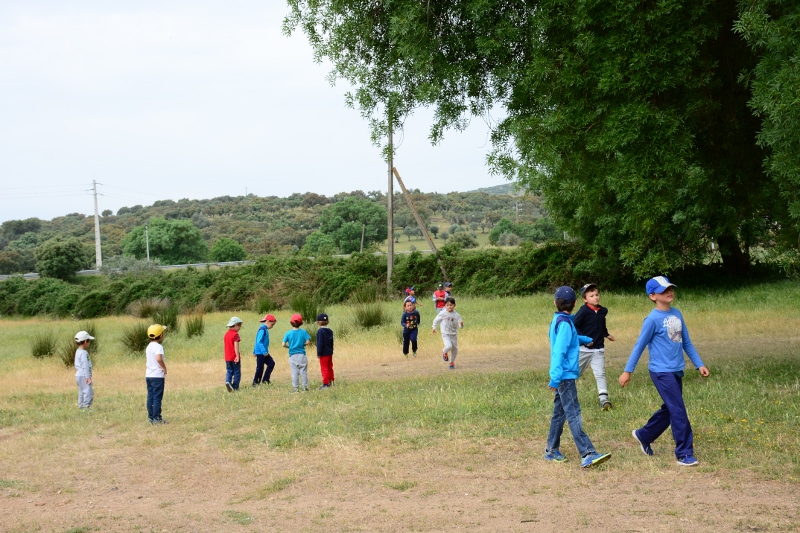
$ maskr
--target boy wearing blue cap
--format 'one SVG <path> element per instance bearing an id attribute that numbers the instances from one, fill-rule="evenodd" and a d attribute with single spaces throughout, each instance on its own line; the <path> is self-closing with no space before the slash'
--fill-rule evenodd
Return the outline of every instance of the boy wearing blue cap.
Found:
<path id="1" fill-rule="evenodd" d="M 407 359 L 409 351 L 409 345 L 410 343 L 413 355 L 415 358 L 418 346 L 418 327 L 421 321 L 420 313 L 416 309 L 416 299 L 405 301 L 404 308 L 404 313 L 402 314 L 400 323 L 403 327 L 403 354 Z"/>
<path id="2" fill-rule="evenodd" d="M 582 458 L 580 467 L 589 468 L 600 464 L 610 459 L 611 453 L 598 453 L 593 446 L 587 434 L 583 431 L 580 406 L 577 392 L 576 381 L 579 376 L 579 345 L 592 343 L 592 338 L 578 335 L 574 325 L 571 313 L 575 306 L 576 296 L 572 288 L 563 285 L 556 291 L 554 301 L 556 309 L 549 331 L 551 351 L 550 380 L 548 386 L 554 393 L 554 405 L 544 458 L 549 461 L 562 462 L 568 460 L 559 450 L 561 437 L 565 420 L 569 423 L 569 427 L 575 443 Z"/>
<path id="3" fill-rule="evenodd" d="M 684 350 L 703 377 L 708 377 L 710 373 L 691 342 L 682 314 L 671 306 L 674 299 L 674 286 L 665 276 L 656 276 L 646 283 L 646 292 L 656 306 L 644 320 L 640 335 L 632 351 L 624 371 L 619 378 L 619 383 L 623 388 L 629 384 L 631 375 L 646 346 L 649 352 L 648 369 L 652 380 L 663 401 L 661 408 L 655 412 L 644 426 L 631 432 L 645 455 L 653 455 L 651 444 L 671 425 L 676 446 L 675 450 L 678 466 L 694 466 L 698 464 L 693 448 L 693 434 L 682 395 L 682 381 L 685 365 Z"/>

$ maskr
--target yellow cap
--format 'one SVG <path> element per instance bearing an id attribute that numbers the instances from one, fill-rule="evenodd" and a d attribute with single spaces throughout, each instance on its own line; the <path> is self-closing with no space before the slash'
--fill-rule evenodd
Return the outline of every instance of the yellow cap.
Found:
<path id="1" fill-rule="evenodd" d="M 167 328 L 167 326 L 162 325 L 158 324 L 154 324 L 149 326 L 147 331 L 149 339 L 155 339 L 162 335 Z"/>

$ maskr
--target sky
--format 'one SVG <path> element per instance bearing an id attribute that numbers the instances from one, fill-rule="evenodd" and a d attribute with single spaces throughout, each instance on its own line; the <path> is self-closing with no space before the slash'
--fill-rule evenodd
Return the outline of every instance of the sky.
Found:
<path id="1" fill-rule="evenodd" d="M 41 1 L 5 0 L 0 3 L 0 221 L 33 217 L 47 219 L 73 212 L 93 214 L 92 182 L 97 181 L 99 211 L 169 199 L 199 199 L 227 195 L 285 196 L 309 191 L 327 195 L 360 189 L 387 191 L 387 166 L 378 148 L 371 144 L 366 120 L 343 103 L 348 87 L 342 80 L 332 87 L 327 78 L 331 65 L 314 63 L 311 49 L 302 33 L 284 37 L 280 25 L 289 8 L 280 0 L 172 1 Z M 427 140 L 433 112 L 422 109 L 406 120 L 404 131 L 395 137 L 398 146 L 394 164 L 408 187 L 428 192 L 464 191 L 506 183 L 503 178 L 490 175 L 485 160 L 490 147 L 488 125 L 478 117 L 465 132 L 450 131 L 437 147 Z"/>

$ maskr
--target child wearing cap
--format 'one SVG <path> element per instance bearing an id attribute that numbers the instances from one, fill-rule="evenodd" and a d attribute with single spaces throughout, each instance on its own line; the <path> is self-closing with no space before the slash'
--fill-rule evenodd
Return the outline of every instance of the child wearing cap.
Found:
<path id="1" fill-rule="evenodd" d="M 454 297 L 452 295 L 453 288 L 452 287 L 452 283 L 448 281 L 444 283 L 444 288 L 446 296 L 445 295 L 446 298 L 450 297 Z"/>
<path id="2" fill-rule="evenodd" d="M 308 391 L 308 383 L 307 370 L 308 362 L 305 349 L 310 343 L 311 338 L 307 331 L 299 328 L 303 323 L 302 315 L 296 313 L 291 316 L 290 321 L 292 329 L 285 334 L 281 345 L 289 349 L 289 362 L 293 388 L 293 392 L 299 392 L 300 379 L 302 376 L 302 386 L 304 391 Z"/>
<path id="3" fill-rule="evenodd" d="M 168 422 L 162 418 L 162 405 L 167 369 L 164 359 L 164 350 L 162 344 L 167 327 L 159 324 L 152 324 L 147 331 L 150 342 L 146 350 L 146 366 L 147 404 L 148 417 L 151 424 L 165 424 Z"/>
<path id="4" fill-rule="evenodd" d="M 276 319 L 272 314 L 268 314 L 259 321 L 261 324 L 257 332 L 253 352 L 253 354 L 256 359 L 256 369 L 252 386 L 255 387 L 262 383 L 270 384 L 270 377 L 275 365 L 274 360 L 269 352 L 269 346 L 270 340 L 269 335 L 269 331 L 276 324 Z"/>
<path id="5" fill-rule="evenodd" d="M 606 325 L 606 318 L 608 309 L 600 305 L 599 289 L 596 284 L 590 283 L 581 287 L 580 291 L 584 304 L 574 316 L 573 321 L 578 334 L 592 338 L 592 343 L 586 346 L 580 345 L 579 370 L 579 378 L 590 365 L 596 381 L 601 409 L 605 411 L 612 407 L 609 397 L 605 372 L 604 343 L 605 338 L 611 341 L 616 340 L 608 331 Z"/>
<path id="6" fill-rule="evenodd" d="M 415 287 L 413 286 L 412 286 L 406 289 L 406 296 L 403 303 L 405 309 L 405 303 L 409 301 L 413 301 L 416 303 Z"/>
<path id="7" fill-rule="evenodd" d="M 418 346 L 417 342 L 418 336 L 418 327 L 421 321 L 420 313 L 416 309 L 416 304 L 415 300 L 407 300 L 404 305 L 404 313 L 402 314 L 400 323 L 403 327 L 403 354 L 407 359 L 409 351 L 409 345 L 410 343 L 413 355 L 415 358 Z"/>
<path id="8" fill-rule="evenodd" d="M 458 351 L 458 329 L 464 327 L 464 323 L 460 314 L 455 311 L 456 301 L 452 298 L 445 298 L 444 307 L 434 319 L 431 332 L 435 334 L 437 325 L 441 323 L 440 329 L 444 346 L 442 352 L 442 358 L 444 362 L 449 362 L 449 369 L 454 371 L 454 364 Z"/>
<path id="9" fill-rule="evenodd" d="M 83 410 L 87 409 L 92 406 L 94 394 L 93 392 L 92 369 L 92 363 L 89 356 L 88 349 L 91 342 L 95 338 L 85 331 L 80 331 L 74 337 L 77 347 L 74 358 L 74 366 L 76 370 L 75 376 L 78 389 L 78 407 Z"/>
<path id="10" fill-rule="evenodd" d="M 445 305 L 445 300 L 447 296 L 443 283 L 437 283 L 437 290 L 433 294 L 432 298 L 435 304 L 435 309 L 439 310 L 443 309 Z"/>
<path id="11" fill-rule="evenodd" d="M 225 333 L 223 341 L 224 347 L 224 356 L 226 364 L 226 379 L 225 386 L 229 393 L 239 389 L 241 374 L 241 360 L 239 348 L 240 339 L 239 332 L 243 324 L 242 320 L 234 315 L 229 321 L 227 325 L 228 331 Z"/>
<path id="12" fill-rule="evenodd" d="M 645 425 L 631 433 L 645 455 L 653 455 L 651 444 L 671 425 L 677 462 L 681 466 L 694 466 L 699 463 L 694 455 L 692 430 L 682 395 L 682 389 L 685 364 L 683 354 L 684 350 L 703 378 L 711 375 L 691 342 L 687 328 L 680 311 L 671 307 L 676 286 L 663 276 L 656 276 L 646 283 L 646 292 L 656 306 L 644 320 L 640 335 L 632 351 L 624 371 L 619 378 L 619 384 L 623 387 L 627 386 L 638 361 L 647 346 L 649 354 L 648 369 L 652 380 L 663 401 L 661 408 L 653 414 Z"/>
<path id="13" fill-rule="evenodd" d="M 556 310 L 549 329 L 551 356 L 549 389 L 554 392 L 554 405 L 544 458 L 549 461 L 562 463 L 568 459 L 559 451 L 564 422 L 567 421 L 574 441 L 581 456 L 581 468 L 588 468 L 601 464 L 610 458 L 610 453 L 598 453 L 582 427 L 581 411 L 577 393 L 576 380 L 579 375 L 579 345 L 592 342 L 592 338 L 578 335 L 574 325 L 571 313 L 575 306 L 576 296 L 572 288 L 563 285 L 555 293 L 554 303 Z"/>
<path id="14" fill-rule="evenodd" d="M 320 365 L 322 380 L 322 385 L 319 390 L 331 387 L 334 383 L 334 372 L 332 359 L 334 351 L 334 335 L 332 330 L 328 328 L 329 318 L 326 313 L 322 313 L 317 316 L 316 322 L 319 327 L 316 336 L 316 343 L 317 355 Z"/>

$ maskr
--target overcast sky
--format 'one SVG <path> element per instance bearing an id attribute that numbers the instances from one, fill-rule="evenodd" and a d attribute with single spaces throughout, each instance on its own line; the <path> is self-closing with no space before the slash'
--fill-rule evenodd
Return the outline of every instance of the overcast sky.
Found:
<path id="1" fill-rule="evenodd" d="M 33 217 L 48 219 L 71 212 L 92 213 L 91 181 L 100 182 L 100 210 L 150 203 L 158 199 L 203 198 L 250 193 L 282 196 L 309 191 L 329 195 L 348 190 L 387 190 L 387 171 L 378 149 L 370 143 L 366 120 L 344 105 L 345 84 L 330 85 L 325 79 L 330 67 L 313 62 L 311 50 L 301 33 L 288 38 L 281 33 L 281 23 L 288 9 L 281 0 L 173 1 L 5 1 L 0 2 L 0 221 Z M 466 132 L 449 132 L 442 144 L 432 147 L 427 139 L 431 113 L 423 109 L 407 120 L 395 164 L 408 187 L 437 192 L 464 191 L 506 182 L 489 174 L 484 160 L 490 148 L 487 125 L 477 118 Z"/>

